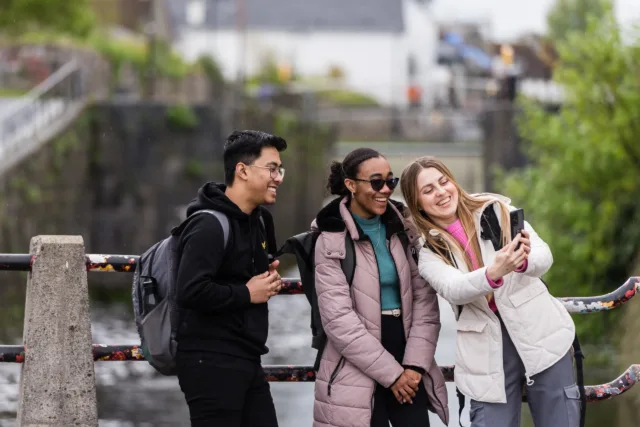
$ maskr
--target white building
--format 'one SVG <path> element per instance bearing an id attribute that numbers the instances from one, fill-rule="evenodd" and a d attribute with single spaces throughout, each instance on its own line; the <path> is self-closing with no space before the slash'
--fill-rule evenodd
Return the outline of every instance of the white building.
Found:
<path id="1" fill-rule="evenodd" d="M 265 57 L 270 56 L 281 64 L 288 64 L 300 76 L 327 76 L 331 66 L 339 67 L 344 73 L 344 83 L 347 88 L 372 95 L 381 103 L 407 104 L 408 86 L 413 82 L 422 87 L 423 94 L 428 95 L 430 69 L 434 68 L 437 43 L 437 26 L 429 16 L 428 0 L 172 0 L 171 5 L 180 36 L 175 46 L 187 59 L 192 60 L 203 54 L 210 54 L 218 61 L 226 78 L 233 79 L 241 73 L 251 75 L 258 71 Z"/>

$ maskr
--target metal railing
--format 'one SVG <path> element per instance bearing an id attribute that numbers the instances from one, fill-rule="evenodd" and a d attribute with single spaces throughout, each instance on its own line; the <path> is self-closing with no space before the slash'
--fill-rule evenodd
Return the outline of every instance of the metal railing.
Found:
<path id="1" fill-rule="evenodd" d="M 25 159 L 45 143 L 65 129 L 72 121 L 76 119 L 86 104 L 87 100 L 87 91 L 81 67 L 74 59 L 64 65 L 44 81 L 21 98 L 1 100 L 6 104 L 5 109 L 0 109 L 0 176 Z"/>
<path id="2" fill-rule="evenodd" d="M 627 282 L 614 291 L 606 295 L 589 297 L 570 297 L 558 298 L 571 314 L 582 314 L 612 310 L 627 302 L 640 291 L 640 277 L 630 277 Z M 613 381 L 599 385 L 590 385 L 585 387 L 587 401 L 592 402 L 606 400 L 624 393 L 640 381 L 640 364 L 633 364 Z M 118 255 L 86 254 L 87 272 L 124 272 L 131 273 L 135 271 L 139 256 L 131 255 Z M 138 345 L 115 345 L 93 344 L 93 357 L 96 362 L 113 361 L 142 361 L 146 359 Z M 312 366 L 292 366 L 266 365 L 264 369 L 268 381 L 277 382 L 315 382 L 315 372 Z M 0 254 L 0 271 L 29 271 L 37 256 L 28 254 Z M 0 362 L 19 363 L 24 362 L 24 346 L 4 346 L 0 345 Z M 299 279 L 285 278 L 279 295 L 290 295 L 303 294 L 303 286 Z M 454 378 L 454 366 L 440 366 L 447 382 L 452 382 Z"/>

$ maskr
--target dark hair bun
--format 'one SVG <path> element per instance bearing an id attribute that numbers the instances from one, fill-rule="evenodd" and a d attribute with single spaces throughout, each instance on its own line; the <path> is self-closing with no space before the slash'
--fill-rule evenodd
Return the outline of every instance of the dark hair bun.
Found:
<path id="1" fill-rule="evenodd" d="M 372 158 L 384 157 L 379 152 L 369 148 L 357 148 L 345 156 L 343 163 L 334 161 L 331 165 L 330 175 L 328 179 L 327 189 L 329 190 L 332 195 L 343 196 L 347 195 L 350 193 L 343 182 L 346 178 L 355 179 L 359 171 L 360 165 L 364 162 Z"/>
<path id="2" fill-rule="evenodd" d="M 344 176 L 343 166 L 341 162 L 335 161 L 331 165 L 330 170 L 330 174 L 328 179 L 327 188 L 332 195 L 340 196 L 344 196 L 349 194 L 348 190 L 344 183 L 345 175 Z"/>

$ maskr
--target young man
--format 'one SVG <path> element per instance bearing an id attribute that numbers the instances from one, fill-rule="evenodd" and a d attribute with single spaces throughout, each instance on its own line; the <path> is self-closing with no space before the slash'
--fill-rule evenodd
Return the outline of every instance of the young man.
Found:
<path id="1" fill-rule="evenodd" d="M 272 217 L 262 205 L 275 203 L 278 189 L 283 180 L 284 172 L 279 153 L 287 148 L 285 139 L 258 131 L 233 132 L 224 145 L 225 185 L 210 182 L 204 185 L 187 209 L 187 216 L 201 209 L 211 209 L 225 214 L 229 220 L 229 240 L 225 250 L 221 223 L 215 216 L 204 213 L 197 215 L 186 227 L 181 237 L 181 259 L 177 276 L 177 302 L 185 311 L 178 335 L 178 351 L 177 358 L 179 383 L 189 406 L 192 427 L 277 427 L 276 413 L 268 384 L 261 366 L 261 356 L 267 353 L 268 313 L 267 301 L 280 291 L 281 281 L 276 269 L 279 261 L 270 262 L 269 254 L 277 251 Z"/>

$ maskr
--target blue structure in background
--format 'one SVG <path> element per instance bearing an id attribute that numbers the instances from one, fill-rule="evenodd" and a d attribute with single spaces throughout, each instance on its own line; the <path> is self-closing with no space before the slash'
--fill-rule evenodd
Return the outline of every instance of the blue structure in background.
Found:
<path id="1" fill-rule="evenodd" d="M 450 60 L 463 59 L 472 61 L 479 67 L 485 70 L 491 70 L 493 58 L 481 49 L 477 47 L 465 44 L 464 39 L 460 34 L 451 32 L 445 32 L 441 38 L 441 42 L 446 45 L 445 49 L 455 52 L 455 58 L 447 58 Z"/>

